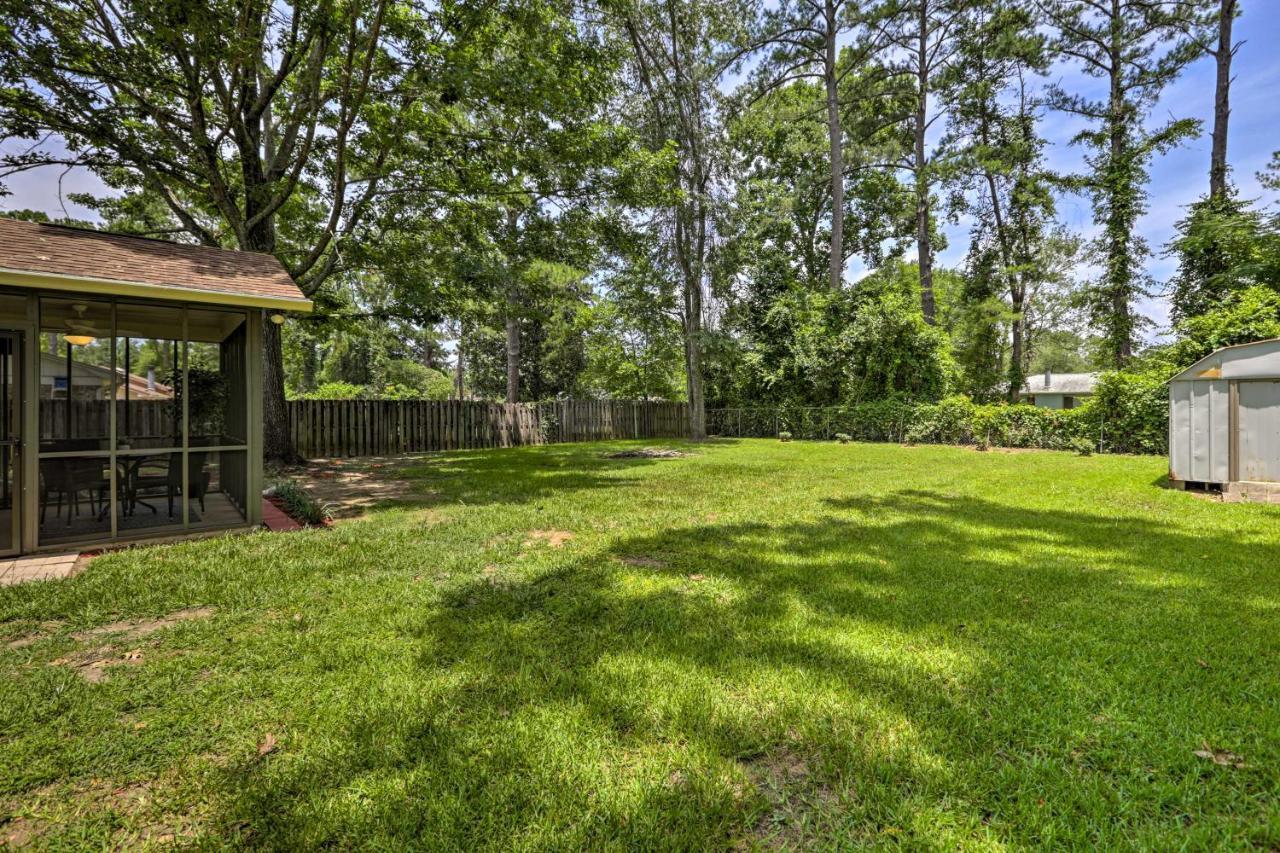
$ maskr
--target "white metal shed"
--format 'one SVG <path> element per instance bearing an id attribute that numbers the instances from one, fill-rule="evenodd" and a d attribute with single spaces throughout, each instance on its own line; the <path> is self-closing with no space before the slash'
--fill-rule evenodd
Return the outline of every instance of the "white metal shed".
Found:
<path id="1" fill-rule="evenodd" d="M 1170 380 L 1170 479 L 1180 484 L 1280 483 L 1280 338 L 1221 348 L 1197 362 Z"/>

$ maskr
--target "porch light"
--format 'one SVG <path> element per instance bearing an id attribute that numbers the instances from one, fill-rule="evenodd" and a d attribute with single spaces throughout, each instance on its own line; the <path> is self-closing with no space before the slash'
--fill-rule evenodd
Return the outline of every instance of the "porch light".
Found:
<path id="1" fill-rule="evenodd" d="M 85 346 L 93 344 L 97 340 L 93 336 L 81 334 L 69 334 L 64 336 L 68 344 L 79 346 Z"/>
<path id="2" fill-rule="evenodd" d="M 270 315 L 269 319 L 276 325 L 282 325 L 285 320 L 285 316 L 282 314 L 277 312 Z"/>

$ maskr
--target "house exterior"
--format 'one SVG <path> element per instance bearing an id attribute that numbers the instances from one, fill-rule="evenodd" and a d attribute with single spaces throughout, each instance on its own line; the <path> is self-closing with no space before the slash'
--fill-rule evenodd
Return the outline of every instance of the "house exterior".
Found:
<path id="1" fill-rule="evenodd" d="M 1072 409 L 1093 394 L 1098 378 L 1098 373 L 1063 373 L 1055 374 L 1045 370 L 1044 374 L 1029 378 L 1022 388 L 1021 400 L 1039 407 L 1055 409 Z"/>
<path id="2" fill-rule="evenodd" d="M 1280 501 L 1280 338 L 1221 348 L 1170 379 L 1169 475 L 1174 484 L 1221 487 L 1228 496 Z"/>
<path id="3" fill-rule="evenodd" d="M 261 522 L 262 452 L 262 324 L 286 311 L 309 311 L 311 307 L 275 257 L 62 226 L 0 218 L 0 556 L 254 527 Z"/>

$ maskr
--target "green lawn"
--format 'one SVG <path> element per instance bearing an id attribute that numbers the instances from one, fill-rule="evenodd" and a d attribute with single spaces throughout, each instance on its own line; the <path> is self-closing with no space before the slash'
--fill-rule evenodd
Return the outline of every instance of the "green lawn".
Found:
<path id="1" fill-rule="evenodd" d="M 0 589 L 0 821 L 0 835 L 49 846 L 197 843 L 270 847 L 713 848 L 758 846 L 1276 848 L 1280 836 L 1280 506 L 1226 505 L 1160 487 L 1165 460 L 921 447 L 747 441 L 711 443 L 678 460 L 606 460 L 607 444 L 428 455 L 407 472 L 421 501 L 386 507 L 330 530 L 226 538 L 103 556 L 75 580 Z M 213 612 L 147 633 L 72 635 L 97 626 L 205 607 Z M 88 681 L 87 657 L 113 662 Z"/>

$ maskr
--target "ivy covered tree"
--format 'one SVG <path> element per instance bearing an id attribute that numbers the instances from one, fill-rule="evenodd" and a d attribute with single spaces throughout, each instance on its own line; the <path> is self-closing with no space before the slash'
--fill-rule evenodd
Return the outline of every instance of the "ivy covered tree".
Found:
<path id="1" fill-rule="evenodd" d="M 1175 322 L 1184 321 L 1218 308 L 1232 295 L 1247 288 L 1260 285 L 1280 290 L 1280 217 L 1256 209 L 1229 187 L 1220 197 L 1208 196 L 1191 205 L 1188 215 L 1178 223 L 1178 233 L 1170 245 L 1171 252 L 1178 258 L 1179 268 L 1174 277 L 1171 295 L 1171 312 Z"/>
<path id="2" fill-rule="evenodd" d="M 1158 97 L 1203 50 L 1198 40 L 1187 35 L 1188 29 L 1200 25 L 1200 6 L 1175 0 L 1045 0 L 1040 5 L 1046 22 L 1055 30 L 1055 51 L 1077 64 L 1085 75 L 1105 82 L 1105 95 L 1095 97 L 1069 91 L 1057 84 L 1049 88 L 1049 103 L 1054 108 L 1082 119 L 1087 125 L 1072 141 L 1089 149 L 1085 159 L 1088 171 L 1074 179 L 1074 184 L 1089 194 L 1102 232 L 1093 246 L 1103 271 L 1091 292 L 1091 318 L 1107 341 L 1107 360 L 1117 367 L 1130 360 L 1142 322 L 1134 303 L 1150 290 L 1150 278 L 1144 266 L 1151 250 L 1136 230 L 1138 218 L 1146 211 L 1148 170 L 1151 160 L 1199 132 L 1199 121 L 1177 117 L 1150 127 L 1146 121 Z"/>

